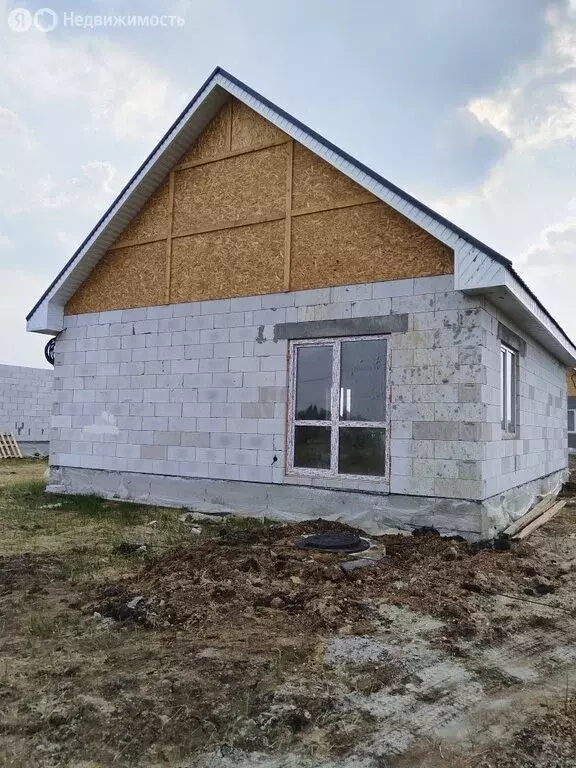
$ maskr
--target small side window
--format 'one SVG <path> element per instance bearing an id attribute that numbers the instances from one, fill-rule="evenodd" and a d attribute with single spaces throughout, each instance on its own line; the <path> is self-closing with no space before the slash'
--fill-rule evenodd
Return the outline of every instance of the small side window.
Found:
<path id="1" fill-rule="evenodd" d="M 568 432 L 572 433 L 576 432 L 576 421 L 575 417 L 576 411 L 572 409 L 571 409 L 569 410 L 568 411 Z"/>
<path id="2" fill-rule="evenodd" d="M 502 430 L 508 435 L 515 435 L 518 430 L 518 356 L 516 352 L 505 345 L 501 345 L 501 412 Z"/>

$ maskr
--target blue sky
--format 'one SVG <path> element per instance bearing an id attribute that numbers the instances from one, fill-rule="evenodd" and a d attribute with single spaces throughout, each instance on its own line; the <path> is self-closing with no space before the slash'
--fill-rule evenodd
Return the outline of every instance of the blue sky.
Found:
<path id="1" fill-rule="evenodd" d="M 225 68 L 350 153 L 513 260 L 566 330 L 576 338 L 576 317 L 572 311 L 576 267 L 576 0 L 434 0 L 390 1 L 292 0 L 291 4 L 257 0 L 166 0 L 162 3 L 101 0 L 71 4 L 64 1 L 0 3 L 0 276 L 3 288 L 0 317 L 6 330 L 0 341 L 0 363 L 43 365 L 44 337 L 25 333 L 25 314 L 216 64 Z M 86 15 L 174 14 L 185 20 L 180 28 L 81 28 L 62 25 L 63 15 L 70 12 Z M 35 12 L 48 2 L 61 21 L 52 32 L 11 30 L 6 20 L 15 6 Z"/>

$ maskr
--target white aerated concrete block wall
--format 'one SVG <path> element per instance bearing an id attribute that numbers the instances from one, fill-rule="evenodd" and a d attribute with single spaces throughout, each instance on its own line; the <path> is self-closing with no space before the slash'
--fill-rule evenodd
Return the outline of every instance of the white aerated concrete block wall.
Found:
<path id="1" fill-rule="evenodd" d="M 486 458 L 482 465 L 482 472 L 486 486 L 486 496 L 490 497 L 513 488 L 566 469 L 568 465 L 567 430 L 567 400 L 566 367 L 503 315 L 496 307 L 487 303 L 488 317 L 486 338 L 482 351 L 483 374 L 482 397 L 487 406 L 486 413 L 493 439 L 486 447 Z M 499 321 L 526 341 L 526 354 L 519 357 L 519 422 L 518 439 L 510 439 L 504 436 L 500 424 L 500 350 L 501 342 L 498 336 Z"/>
<path id="2" fill-rule="evenodd" d="M 19 442 L 48 442 L 50 433 L 50 419 L 53 397 L 53 370 L 7 365 L 0 365 L 0 431 L 12 432 Z"/>
<path id="3" fill-rule="evenodd" d="M 453 290 L 453 276 L 444 276 L 71 316 L 65 318 L 66 327 L 56 342 L 55 390 L 56 402 L 52 425 L 52 466 L 185 477 L 300 485 L 452 499 L 482 500 L 495 493 L 492 451 L 511 451 L 501 440 L 493 355 L 498 345 L 494 333 L 494 310 L 482 296 L 469 297 Z M 274 326 L 281 323 L 332 320 L 397 314 L 408 314 L 408 331 L 390 334 L 390 476 L 384 479 L 350 480 L 286 476 L 285 460 L 288 365 L 288 341 L 274 341 Z M 549 414 L 555 420 L 559 406 L 547 396 L 562 398 L 558 364 L 537 346 L 531 345 L 522 379 L 523 409 L 527 420 L 521 436 L 525 467 L 516 467 L 509 481 L 541 475 L 560 462 L 557 426 L 544 423 Z M 528 422 L 547 390 L 537 425 Z M 553 447 L 553 459 L 542 463 L 544 453 Z"/>

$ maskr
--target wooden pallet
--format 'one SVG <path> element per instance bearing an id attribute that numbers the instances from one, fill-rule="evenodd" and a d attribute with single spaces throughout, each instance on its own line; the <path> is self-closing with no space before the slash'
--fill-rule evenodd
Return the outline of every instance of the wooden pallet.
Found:
<path id="1" fill-rule="evenodd" d="M 17 458 L 23 458 L 23 457 L 18 444 L 14 436 L 11 432 L 0 432 L 0 459 Z"/>

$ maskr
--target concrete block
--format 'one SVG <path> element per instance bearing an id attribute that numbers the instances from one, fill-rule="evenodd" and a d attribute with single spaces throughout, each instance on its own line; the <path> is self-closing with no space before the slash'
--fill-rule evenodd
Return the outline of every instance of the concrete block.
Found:
<path id="1" fill-rule="evenodd" d="M 232 312 L 225 314 L 215 316 L 214 323 L 215 329 L 227 329 L 240 328 L 244 326 L 244 314 L 243 310 L 238 312 Z"/>
<path id="2" fill-rule="evenodd" d="M 180 332 L 185 330 L 186 326 L 186 322 L 185 317 L 169 317 L 171 318 L 159 319 L 158 329 L 160 333 L 167 333 Z"/>
<path id="3" fill-rule="evenodd" d="M 211 464 L 215 463 L 220 464 L 226 463 L 226 449 L 220 448 L 196 448 L 196 459 L 201 462 Z"/>
<path id="4" fill-rule="evenodd" d="M 141 449 L 141 459 L 149 459 L 166 460 L 168 447 L 161 445 L 142 445 L 140 451 Z"/>
<path id="5" fill-rule="evenodd" d="M 181 445 L 188 447 L 210 447 L 211 443 L 211 438 L 215 436 L 210 434 L 209 432 L 181 432 Z"/>
<path id="6" fill-rule="evenodd" d="M 215 387 L 230 388 L 235 388 L 242 387 L 243 385 L 252 386 L 246 380 L 247 377 L 238 372 L 232 373 L 214 373 L 212 385 Z"/>
<path id="7" fill-rule="evenodd" d="M 400 458 L 427 458 L 432 459 L 435 455 L 434 441 L 425 440 L 423 441 L 401 438 L 392 437 L 390 441 L 390 456 Z"/>
<path id="8" fill-rule="evenodd" d="M 192 417 L 196 418 L 200 417 L 207 418 L 212 415 L 212 404 L 208 402 L 184 402 L 182 405 L 182 416 L 188 418 Z"/>
<path id="9" fill-rule="evenodd" d="M 223 417 L 226 418 L 239 418 L 242 414 L 243 403 L 210 403 L 210 409 L 209 416 L 219 418 Z"/>
<path id="10" fill-rule="evenodd" d="M 168 428 L 171 432 L 172 430 L 185 432 L 195 431 L 197 427 L 197 419 L 192 417 L 169 417 L 169 421 Z"/>
<path id="11" fill-rule="evenodd" d="M 241 403 L 241 416 L 244 418 L 254 419 L 267 418 L 273 418 L 275 414 L 275 407 L 274 403 Z"/>
<path id="12" fill-rule="evenodd" d="M 192 331 L 197 330 L 202 330 L 212 328 L 214 327 L 214 315 L 206 315 L 202 316 L 186 317 L 186 330 Z"/>
<path id="13" fill-rule="evenodd" d="M 390 490 L 392 494 L 406 494 L 420 496 L 434 496 L 434 486 L 435 482 L 434 478 L 414 477 L 406 475 L 396 475 L 392 474 L 390 481 Z"/>
<path id="14" fill-rule="evenodd" d="M 192 345 L 188 345 L 184 347 L 184 357 L 187 359 L 193 359 L 210 358 L 214 357 L 214 344 L 194 344 Z M 218 355 L 221 357 L 225 355 Z"/>
<path id="15" fill-rule="evenodd" d="M 256 296 L 254 297 L 240 297 L 231 299 L 231 306 L 230 308 L 232 312 L 244 312 L 262 309 L 263 296 Z"/>
<path id="16" fill-rule="evenodd" d="M 330 302 L 330 288 L 322 288 L 320 289 L 314 289 L 295 292 L 294 297 L 294 304 L 296 307 L 321 304 Z"/>
<path id="17" fill-rule="evenodd" d="M 199 450 L 195 447 L 167 446 L 167 459 L 171 461 L 188 462 L 193 462 L 196 460 L 197 450 Z"/>
<path id="18" fill-rule="evenodd" d="M 238 434 L 234 434 L 222 432 L 220 433 L 211 433 L 210 436 L 209 447 L 216 448 L 235 449 L 239 449 L 241 444 L 241 436 Z M 230 462 L 233 463 L 241 463 L 239 462 Z"/>
<path id="19" fill-rule="evenodd" d="M 227 432 L 226 418 L 201 417 L 197 419 L 197 427 L 199 431 L 206 431 L 211 433 L 218 432 Z"/>
<path id="20" fill-rule="evenodd" d="M 153 443 L 159 445 L 180 445 L 181 443 L 182 434 L 179 431 L 171 430 L 169 431 L 155 431 L 153 434 Z M 196 433 L 183 433 L 187 436 L 191 434 L 198 434 Z"/>
<path id="21" fill-rule="evenodd" d="M 200 302 L 191 302 L 187 303 L 178 304 L 173 306 L 173 317 L 180 317 L 191 318 L 200 314 Z"/>
<path id="22" fill-rule="evenodd" d="M 250 482 L 257 482 L 261 483 L 272 482 L 273 477 L 272 475 L 272 467 L 266 467 L 243 465 L 240 470 L 239 479 Z"/>
<path id="23" fill-rule="evenodd" d="M 486 457 L 486 453 L 485 449 L 486 443 L 461 441 L 459 440 L 436 440 L 434 443 L 434 452 L 435 458 L 442 459 L 474 461 L 481 461 Z"/>
<path id="24" fill-rule="evenodd" d="M 218 463 L 217 464 L 208 464 L 208 477 L 226 480 L 238 480 L 239 478 L 240 466 Z"/>
<path id="25" fill-rule="evenodd" d="M 133 309 L 127 309 L 122 311 L 121 322 L 133 322 L 138 321 L 145 320 L 147 315 L 147 308 L 135 308 Z"/>
<path id="26" fill-rule="evenodd" d="M 431 293 L 440 293 L 452 292 L 454 289 L 454 275 L 452 274 L 447 275 L 419 278 L 414 278 L 414 294 Z"/>
<path id="27" fill-rule="evenodd" d="M 242 387 L 240 388 L 232 388 L 228 390 L 228 402 L 247 403 L 251 402 L 254 403 L 259 402 L 261 398 L 260 389 L 255 387 Z"/>
<path id="28" fill-rule="evenodd" d="M 430 440 L 449 441 L 458 440 L 460 435 L 460 424 L 456 422 L 416 421 L 413 425 L 413 436 L 415 440 Z"/>
<path id="29" fill-rule="evenodd" d="M 439 404 L 459 404 L 459 390 L 457 385 L 445 384 L 436 384 L 429 386 L 416 386 L 412 387 L 413 401 L 417 403 L 434 403 L 437 408 Z"/>
<path id="30" fill-rule="evenodd" d="M 412 296 L 414 293 L 414 281 L 412 278 L 407 280 L 399 280 L 376 283 L 372 284 L 372 297 L 375 299 L 386 298 L 390 298 L 402 296 Z"/>
<path id="31" fill-rule="evenodd" d="M 260 361 L 258 357 L 236 357 L 234 358 L 230 358 L 229 363 L 229 368 L 230 372 L 255 372 L 260 370 Z"/>
<path id="32" fill-rule="evenodd" d="M 146 314 L 146 319 L 151 320 L 157 320 L 172 319 L 173 315 L 174 305 L 169 305 L 165 306 L 158 306 L 148 307 Z"/>

